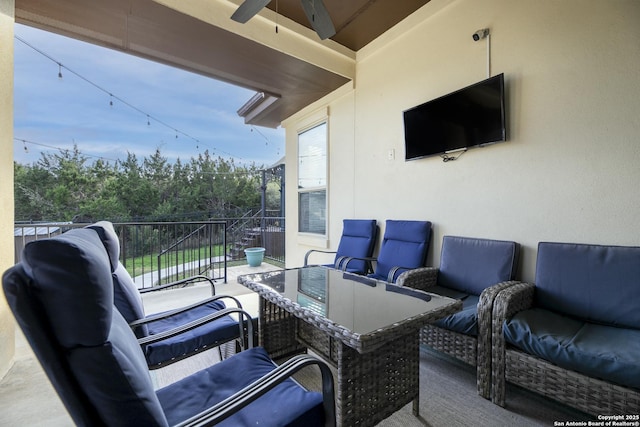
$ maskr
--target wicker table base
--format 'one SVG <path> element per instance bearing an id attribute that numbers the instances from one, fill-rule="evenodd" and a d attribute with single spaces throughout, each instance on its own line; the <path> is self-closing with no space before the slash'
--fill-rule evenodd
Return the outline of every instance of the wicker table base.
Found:
<path id="1" fill-rule="evenodd" d="M 259 322 L 259 343 L 275 359 L 305 351 L 309 348 L 332 363 L 336 369 L 336 413 L 338 426 L 374 426 L 412 401 L 414 414 L 419 416 L 419 330 L 427 324 L 459 311 L 462 305 L 460 301 L 382 282 L 369 280 L 337 270 L 320 267 L 308 267 L 264 274 L 240 276 L 237 281 L 260 295 Z M 332 305 L 328 302 L 318 310 L 307 304 L 314 292 L 322 296 L 314 302 L 321 301 L 323 305 L 329 295 L 342 304 Z M 374 305 L 387 312 L 375 312 Z"/>
<path id="2" fill-rule="evenodd" d="M 297 318 L 285 310 L 261 297 L 260 334 L 260 344 L 275 358 L 302 352 L 309 348 L 332 363 L 337 368 L 336 391 L 336 410 L 338 426 L 374 426 L 413 400 L 413 414 L 419 416 L 419 329 L 405 330 L 399 333 L 397 337 L 385 343 L 374 351 L 361 353 L 313 326 Z"/>

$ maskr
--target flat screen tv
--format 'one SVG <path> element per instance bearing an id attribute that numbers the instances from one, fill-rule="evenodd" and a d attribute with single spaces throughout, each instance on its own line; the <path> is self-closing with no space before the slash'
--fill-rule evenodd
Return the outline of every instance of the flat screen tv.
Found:
<path id="1" fill-rule="evenodd" d="M 447 153 L 506 140 L 504 89 L 504 74 L 500 74 L 485 80 L 404 111 L 405 151 L 405 160 L 412 160 L 437 155 L 443 155 Z"/>

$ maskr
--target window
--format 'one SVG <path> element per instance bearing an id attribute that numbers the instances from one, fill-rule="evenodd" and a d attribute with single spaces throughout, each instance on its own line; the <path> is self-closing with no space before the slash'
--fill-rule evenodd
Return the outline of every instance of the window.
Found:
<path id="1" fill-rule="evenodd" d="M 298 133 L 298 193 L 299 227 L 300 232 L 326 235 L 327 154 L 327 121 Z"/>

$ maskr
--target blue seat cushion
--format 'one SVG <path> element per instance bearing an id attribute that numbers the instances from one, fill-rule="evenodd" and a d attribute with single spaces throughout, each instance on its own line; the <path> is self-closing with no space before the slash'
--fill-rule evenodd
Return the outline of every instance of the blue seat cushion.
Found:
<path id="1" fill-rule="evenodd" d="M 145 355 L 150 366 L 162 363 L 185 354 L 191 353 L 196 349 L 215 346 L 239 336 L 239 323 L 228 315 L 171 338 L 145 346 Z M 147 324 L 150 336 L 184 325 L 225 308 L 224 302 L 217 300 L 208 303 L 178 314 Z"/>
<path id="2" fill-rule="evenodd" d="M 429 292 L 436 293 L 440 295 L 462 300 L 463 306 L 461 311 L 441 319 L 433 324 L 445 329 L 464 334 L 474 336 L 478 336 L 478 328 L 477 307 L 479 300 L 479 296 L 452 292 L 447 289 L 436 286 L 429 289 Z"/>
<path id="3" fill-rule="evenodd" d="M 275 366 L 262 347 L 247 350 L 157 391 L 157 395 L 166 415 L 170 425 L 174 425 L 214 405 L 273 370 Z M 322 397 L 320 393 L 307 391 L 294 381 L 289 379 L 218 425 L 231 427 L 244 426 L 324 426 L 324 418 L 322 406 Z M 208 392 L 198 393 L 194 390 L 205 390 Z"/>
<path id="4" fill-rule="evenodd" d="M 640 310 L 637 303 L 640 299 L 640 247 L 630 247 L 541 242 L 538 246 L 538 256 L 536 264 L 536 286 L 534 306 L 543 308 L 591 322 L 623 327 L 636 328 L 640 323 Z"/>
<path id="5" fill-rule="evenodd" d="M 640 389 L 640 330 L 622 328 L 585 322 L 539 308 L 532 308 L 518 313 L 503 326 L 505 340 L 525 352 L 531 354 L 567 369 L 624 386 Z"/>

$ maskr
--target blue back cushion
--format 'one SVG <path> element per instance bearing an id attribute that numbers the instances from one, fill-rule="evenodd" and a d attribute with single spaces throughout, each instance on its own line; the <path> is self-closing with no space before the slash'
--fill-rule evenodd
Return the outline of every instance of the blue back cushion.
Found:
<path id="1" fill-rule="evenodd" d="M 411 221 L 387 220 L 384 235 L 379 254 L 377 259 L 375 276 L 386 279 L 390 269 L 397 266 L 411 268 L 416 268 L 424 266 L 430 240 L 431 230 L 431 222 L 427 221 Z"/>
<path id="2" fill-rule="evenodd" d="M 111 222 L 105 221 L 100 221 L 86 227 L 96 231 L 106 249 L 110 262 L 112 271 L 115 271 L 119 264 L 120 248 L 119 239 Z"/>
<path id="3" fill-rule="evenodd" d="M 118 262 L 118 266 L 112 275 L 113 279 L 114 295 L 114 303 L 116 307 L 128 323 L 145 318 L 144 308 L 141 296 L 132 278 L 122 264 Z M 149 335 L 147 325 L 143 325 L 135 329 L 136 336 L 139 338 Z"/>
<path id="4" fill-rule="evenodd" d="M 538 248 L 538 255 L 536 269 L 536 280 L 535 305 L 544 308 L 588 321 L 617 326 L 638 328 L 640 324 L 640 311 L 638 301 L 640 301 L 640 247 L 603 246 L 595 245 L 540 242 Z"/>
<path id="5" fill-rule="evenodd" d="M 106 425 L 167 425 L 166 420 L 152 386 L 143 353 L 133 333 L 123 318 L 113 307 L 113 288 L 110 261 L 104 246 L 94 229 L 74 229 L 54 238 L 31 242 L 24 248 L 23 259 L 25 273 L 32 279 L 33 294 L 41 300 L 55 340 L 63 350 L 58 355 L 73 373 L 79 386 L 92 403 Z"/>
<path id="6" fill-rule="evenodd" d="M 451 236 L 444 236 L 438 277 L 438 285 L 475 295 L 480 295 L 485 288 L 514 278 L 517 267 L 519 247 L 516 242 Z"/>
<path id="7" fill-rule="evenodd" d="M 336 257 L 334 262 L 343 256 L 362 258 L 371 257 L 374 249 L 378 229 L 376 220 L 367 220 L 345 219 L 343 222 L 343 233 L 336 253 Z M 365 272 L 365 261 L 353 260 L 349 264 L 349 269 Z"/>
<path id="8" fill-rule="evenodd" d="M 119 261 L 120 247 L 119 239 L 111 222 L 105 221 L 100 221 L 86 227 L 96 231 L 102 242 L 108 254 L 111 266 L 114 290 L 114 303 L 116 307 L 128 323 L 145 318 L 144 307 L 139 291 L 133 280 L 125 268 Z M 136 336 L 140 338 L 148 335 L 148 327 L 144 325 L 135 329 Z"/>

